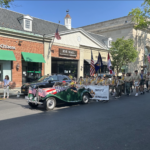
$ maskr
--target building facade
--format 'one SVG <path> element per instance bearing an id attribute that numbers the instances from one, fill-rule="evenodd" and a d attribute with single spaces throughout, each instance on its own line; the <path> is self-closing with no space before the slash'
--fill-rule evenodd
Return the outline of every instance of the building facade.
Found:
<path id="1" fill-rule="evenodd" d="M 59 32 L 62 40 L 58 40 L 55 38 L 55 34 L 58 24 L 54 23 L 15 12 L 0 8 L 0 65 L 0 82 L 4 79 L 5 75 L 9 75 L 10 80 L 14 82 L 16 87 L 20 87 L 23 83 L 31 82 L 40 78 L 41 76 L 49 74 L 63 74 L 68 75 L 70 74 L 77 78 L 86 74 L 90 74 L 90 70 L 91 50 L 93 53 L 93 57 L 96 64 L 99 52 L 101 53 L 105 68 L 107 68 L 106 66 L 107 56 L 109 48 L 109 38 L 88 32 L 82 29 L 75 29 L 71 27 L 71 18 L 69 14 L 66 15 L 64 25 L 59 25 Z M 107 73 L 107 69 L 105 69 L 100 71 Z"/>
<path id="2" fill-rule="evenodd" d="M 134 23 L 132 20 L 132 16 L 127 16 L 123 17 L 115 19 L 102 22 L 94 24 L 89 25 L 82 27 L 84 30 L 97 34 L 106 36 L 111 37 L 113 41 L 116 41 L 117 38 L 121 38 L 124 37 L 124 39 L 128 39 L 130 38 L 134 40 L 134 43 L 137 50 L 139 54 L 138 57 L 135 62 L 130 64 L 127 66 L 123 66 L 123 70 L 124 68 L 126 72 L 134 72 L 135 68 L 138 70 L 142 69 L 141 68 L 141 66 L 146 65 L 149 67 L 146 68 L 150 70 L 150 69 L 146 57 L 148 53 L 150 53 L 149 43 L 150 39 L 150 32 L 148 31 L 135 30 L 134 27 Z"/>

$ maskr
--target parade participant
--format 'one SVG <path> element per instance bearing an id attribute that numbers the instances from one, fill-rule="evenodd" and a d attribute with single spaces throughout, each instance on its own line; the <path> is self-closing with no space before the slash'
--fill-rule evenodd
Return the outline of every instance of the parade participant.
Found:
<path id="1" fill-rule="evenodd" d="M 131 76 L 130 78 L 129 73 L 127 73 L 124 81 L 125 81 L 125 84 L 127 96 L 129 96 L 130 92 L 130 88 Z"/>
<path id="2" fill-rule="evenodd" d="M 90 83 L 92 85 L 96 85 L 96 80 L 94 78 L 94 76 L 93 76 Z"/>
<path id="3" fill-rule="evenodd" d="M 70 73 L 68 77 L 72 80 L 73 78 L 71 75 Z"/>
<path id="4" fill-rule="evenodd" d="M 150 72 L 147 72 L 145 82 L 146 80 L 146 84 L 147 90 L 146 92 L 148 92 L 148 84 Z"/>
<path id="5" fill-rule="evenodd" d="M 140 83 L 141 77 L 138 73 L 137 69 L 136 71 L 135 69 L 135 74 L 133 75 L 133 79 L 134 85 L 136 89 L 136 93 L 135 96 L 138 96 L 138 88 Z"/>
<path id="6" fill-rule="evenodd" d="M 71 91 L 75 92 L 76 94 L 77 92 L 77 90 L 73 82 L 70 84 L 72 86 L 70 87 Z"/>
<path id="7" fill-rule="evenodd" d="M 92 84 L 94 80 L 94 76 L 92 76 L 90 82 L 90 84 Z"/>
<path id="8" fill-rule="evenodd" d="M 131 77 L 130 88 L 130 92 L 133 93 L 133 88 L 132 90 L 133 82 L 133 78 L 132 73 L 129 73 L 130 79 Z"/>
<path id="9" fill-rule="evenodd" d="M 121 81 L 121 79 L 118 75 L 116 78 L 116 97 L 114 98 L 120 98 L 120 97 L 122 93 L 122 84 L 124 83 L 122 79 Z"/>
<path id="10" fill-rule="evenodd" d="M 81 84 L 80 85 L 84 84 L 84 79 L 83 81 L 82 75 L 77 82 L 77 84 Z"/>
<path id="11" fill-rule="evenodd" d="M 105 86 L 109 86 L 110 85 L 110 81 L 107 75 L 106 77 L 105 75 L 104 80 L 102 84 Z"/>
<path id="12" fill-rule="evenodd" d="M 115 92 L 114 92 L 116 84 L 116 77 L 114 76 L 112 76 L 112 79 L 110 85 L 111 91 L 111 95 L 115 96 Z"/>
<path id="13" fill-rule="evenodd" d="M 96 72 L 94 79 L 96 82 L 98 78 L 98 74 Z"/>
<path id="14" fill-rule="evenodd" d="M 140 77 L 141 75 L 140 88 L 141 94 L 142 94 L 146 93 L 144 91 L 144 86 L 146 75 L 144 74 L 144 70 L 141 70 Z"/>
<path id="15" fill-rule="evenodd" d="M 124 84 L 125 77 L 125 73 L 122 73 L 121 80 L 123 81 L 122 88 L 122 94 L 126 93 L 125 92 L 125 82 Z"/>
<path id="16" fill-rule="evenodd" d="M 102 80 L 100 76 L 98 76 L 98 78 L 96 82 L 96 85 L 102 85 Z"/>
<path id="17" fill-rule="evenodd" d="M 84 80 L 84 84 L 87 85 L 90 83 L 90 79 L 88 75 L 86 75 L 86 78 Z"/>

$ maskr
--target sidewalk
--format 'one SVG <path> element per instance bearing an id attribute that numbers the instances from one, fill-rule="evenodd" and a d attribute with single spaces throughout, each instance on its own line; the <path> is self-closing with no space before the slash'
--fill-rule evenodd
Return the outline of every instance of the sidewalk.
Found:
<path id="1" fill-rule="evenodd" d="M 13 96 L 17 96 L 19 90 L 20 94 L 21 92 L 21 87 L 17 88 L 11 89 L 9 91 L 10 97 Z M 3 97 L 3 92 L 4 94 L 3 89 L 3 88 L 0 88 L 0 97 Z"/>

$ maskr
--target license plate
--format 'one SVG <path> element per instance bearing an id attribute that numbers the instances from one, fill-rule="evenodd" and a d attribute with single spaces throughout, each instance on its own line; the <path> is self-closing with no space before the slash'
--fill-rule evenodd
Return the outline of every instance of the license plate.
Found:
<path id="1" fill-rule="evenodd" d="M 25 89 L 21 90 L 24 91 L 25 91 Z"/>

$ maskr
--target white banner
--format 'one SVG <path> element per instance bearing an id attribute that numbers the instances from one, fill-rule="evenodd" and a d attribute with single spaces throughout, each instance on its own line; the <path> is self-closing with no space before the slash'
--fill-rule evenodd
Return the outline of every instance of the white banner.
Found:
<path id="1" fill-rule="evenodd" d="M 91 95 L 95 96 L 91 99 L 104 100 L 109 100 L 109 86 L 104 86 L 90 85 L 85 86 L 86 85 L 76 85 L 79 87 L 83 86 L 82 87 L 84 86 L 87 90 L 87 88 L 88 88 L 92 90 L 93 90 L 94 94 Z"/>

